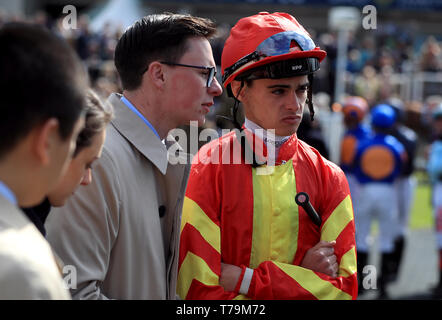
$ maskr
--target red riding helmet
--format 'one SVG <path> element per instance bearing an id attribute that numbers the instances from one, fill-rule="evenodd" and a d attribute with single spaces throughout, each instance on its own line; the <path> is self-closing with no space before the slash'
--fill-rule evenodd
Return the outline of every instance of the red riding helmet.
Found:
<path id="1" fill-rule="evenodd" d="M 277 13 L 260 12 L 259 14 L 243 18 L 232 28 L 223 50 L 221 63 L 223 79 L 223 84 L 229 92 L 231 82 L 236 79 L 243 78 L 258 70 L 258 74 L 252 79 L 263 78 L 283 78 L 311 74 L 319 69 L 319 63 L 326 56 L 326 52 L 317 47 L 306 30 L 298 22 L 294 17 L 286 13 Z"/>

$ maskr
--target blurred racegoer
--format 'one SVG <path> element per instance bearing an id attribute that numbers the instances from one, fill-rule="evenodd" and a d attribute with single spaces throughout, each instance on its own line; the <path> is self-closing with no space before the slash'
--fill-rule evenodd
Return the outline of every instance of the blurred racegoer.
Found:
<path id="1" fill-rule="evenodd" d="M 10 23 L 0 27 L 0 91 L 2 98 L 0 105 L 0 195 L 0 299 L 30 300 L 37 299 L 70 299 L 69 292 L 65 289 L 59 269 L 50 246 L 19 207 L 33 206 L 41 202 L 47 193 L 55 187 L 65 172 L 74 151 L 76 138 L 84 125 L 83 109 L 87 82 L 87 77 L 79 58 L 67 43 L 53 34 L 43 27 L 27 23 Z"/>
<path id="2" fill-rule="evenodd" d="M 90 184 L 92 181 L 91 171 L 93 162 L 101 156 L 102 148 L 105 138 L 107 125 L 111 120 L 113 113 L 110 105 L 102 103 L 100 99 L 91 88 L 87 94 L 86 98 L 85 117 L 85 125 L 77 137 L 76 146 L 73 156 L 69 163 L 67 170 L 60 180 L 57 186 L 50 191 L 44 201 L 36 206 L 25 208 L 21 208 L 27 216 L 35 225 L 42 235 L 46 237 L 45 223 L 51 210 L 52 206 L 57 207 L 63 206 L 66 201 L 76 190 L 81 185 L 85 186 Z M 56 229 L 51 232 L 57 233 Z"/>
<path id="3" fill-rule="evenodd" d="M 433 112 L 433 131 L 435 140 L 431 145 L 429 156 L 428 166 L 427 168 L 432 187 L 432 199 L 434 211 L 435 222 L 438 248 L 439 252 L 439 281 L 437 285 L 434 289 L 434 293 L 435 297 L 440 298 L 442 297 L 442 102 Z"/>
<path id="4" fill-rule="evenodd" d="M 297 135 L 299 139 L 305 142 L 319 151 L 322 156 L 327 159 L 329 158 L 329 154 L 327 146 L 324 140 L 321 128 L 317 123 L 314 124 L 311 120 L 308 110 L 304 110 L 303 118 L 299 127 L 297 131 Z"/>
<path id="5" fill-rule="evenodd" d="M 404 125 L 405 119 L 405 113 L 404 106 L 401 100 L 394 98 L 387 102 L 394 110 L 396 114 L 396 120 L 394 124 L 388 132 L 388 133 L 396 138 L 404 146 L 407 156 L 402 169 L 401 174 L 397 180 L 396 185 L 398 196 L 398 219 L 394 227 L 396 227 L 396 233 L 394 243 L 394 249 L 390 274 L 396 279 L 399 272 L 399 268 L 403 255 L 405 244 L 405 236 L 407 231 L 411 209 L 414 198 L 414 191 L 416 186 L 416 182 L 412 175 L 414 171 L 414 162 L 416 154 L 417 144 L 417 134 L 411 129 Z"/>
<path id="6" fill-rule="evenodd" d="M 374 134 L 360 143 L 356 155 L 355 175 L 360 185 L 357 197 L 354 201 L 356 216 L 356 238 L 358 253 L 358 265 L 359 281 L 362 281 L 363 269 L 367 262 L 370 246 L 368 242 L 372 222 L 376 217 L 379 223 L 380 241 L 380 249 L 382 256 L 381 275 L 379 279 L 380 298 L 387 298 L 386 285 L 388 281 L 388 266 L 392 260 L 393 242 L 395 234 L 393 226 L 396 222 L 398 209 L 395 182 L 400 175 L 405 155 L 405 149 L 397 139 L 385 132 L 392 127 L 396 119 L 395 113 L 392 107 L 388 105 L 382 104 L 373 108 L 371 114 Z M 360 292 L 363 292 L 363 286 L 360 286 Z"/>
<path id="7" fill-rule="evenodd" d="M 355 200 L 359 183 L 358 182 L 354 175 L 354 162 L 357 149 L 360 142 L 368 137 L 371 133 L 371 129 L 362 123 L 363 120 L 369 108 L 367 102 L 364 98 L 357 96 L 350 96 L 345 99 L 342 107 L 342 111 L 344 115 L 344 123 L 347 130 L 346 131 L 341 142 L 341 157 L 340 166 L 346 175 L 349 185 L 352 198 Z"/>

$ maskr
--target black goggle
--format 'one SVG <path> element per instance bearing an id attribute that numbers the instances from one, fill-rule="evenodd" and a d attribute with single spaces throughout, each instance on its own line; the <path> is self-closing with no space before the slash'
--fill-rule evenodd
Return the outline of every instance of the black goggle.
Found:
<path id="1" fill-rule="evenodd" d="M 282 60 L 255 68 L 243 73 L 236 78 L 238 80 L 250 80 L 267 78 L 272 79 L 290 78 L 290 77 L 306 75 L 313 73 L 318 70 L 320 66 L 318 58 L 311 57 L 307 58 L 302 58 L 286 60 Z"/>

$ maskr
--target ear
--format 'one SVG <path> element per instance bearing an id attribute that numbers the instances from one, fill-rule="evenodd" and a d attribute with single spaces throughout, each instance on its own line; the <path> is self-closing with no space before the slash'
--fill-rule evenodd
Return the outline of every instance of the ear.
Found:
<path id="1" fill-rule="evenodd" d="M 32 148 L 33 153 L 38 161 L 45 166 L 49 164 L 51 159 L 51 150 L 55 147 L 57 147 L 57 140 L 60 140 L 59 131 L 59 124 L 58 120 L 54 118 L 50 118 L 41 125 L 34 129 L 34 136 Z"/>
<path id="2" fill-rule="evenodd" d="M 164 65 L 157 61 L 153 61 L 149 66 L 148 70 L 146 71 L 145 75 L 147 75 L 151 81 L 156 87 L 160 88 L 164 86 L 165 80 L 166 78 Z"/>
<path id="3" fill-rule="evenodd" d="M 235 98 L 242 102 L 244 98 L 244 94 L 246 85 L 245 83 L 240 81 L 235 80 L 231 82 L 231 89 L 233 94 Z"/>

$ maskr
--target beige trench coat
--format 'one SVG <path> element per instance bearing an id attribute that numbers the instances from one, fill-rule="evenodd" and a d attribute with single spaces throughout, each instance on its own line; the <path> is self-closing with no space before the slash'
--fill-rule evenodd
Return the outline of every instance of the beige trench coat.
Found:
<path id="1" fill-rule="evenodd" d="M 101 158 L 94 163 L 92 173 L 92 183 L 88 186 L 80 186 L 64 207 L 52 210 L 47 223 L 48 239 L 55 251 L 66 265 L 74 266 L 77 272 L 77 287 L 71 290 L 74 299 L 176 299 L 176 289 L 180 223 L 183 200 L 190 168 L 189 156 L 179 164 L 173 165 L 168 162 L 169 155 L 166 147 L 145 123 L 120 100 L 121 95 L 113 94 L 108 99 L 114 108 L 115 116 L 107 130 L 107 135 Z M 164 211 L 164 216 L 160 218 L 160 211 Z"/>
<path id="2" fill-rule="evenodd" d="M 69 291 L 65 288 L 60 271 L 56 263 L 55 258 L 48 243 L 30 220 L 25 215 L 21 210 L 0 195 L 0 300 L 7 299 L 70 299 Z"/>

